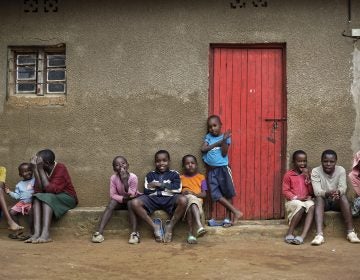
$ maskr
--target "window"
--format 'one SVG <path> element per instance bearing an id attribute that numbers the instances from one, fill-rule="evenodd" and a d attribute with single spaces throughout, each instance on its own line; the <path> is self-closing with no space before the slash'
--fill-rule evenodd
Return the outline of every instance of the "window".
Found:
<path id="1" fill-rule="evenodd" d="M 9 61 L 8 65 L 9 71 L 9 79 L 8 87 L 10 96 L 37 96 L 66 95 L 66 63 L 65 46 L 61 45 L 60 47 L 56 46 L 38 47 L 9 47 Z"/>

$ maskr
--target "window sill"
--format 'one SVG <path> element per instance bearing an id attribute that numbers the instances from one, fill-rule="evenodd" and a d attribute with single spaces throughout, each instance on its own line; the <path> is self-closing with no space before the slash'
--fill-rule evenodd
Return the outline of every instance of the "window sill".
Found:
<path id="1" fill-rule="evenodd" d="M 39 96 L 22 95 L 20 96 L 10 95 L 7 100 L 7 104 L 10 105 L 18 107 L 39 106 L 64 106 L 66 102 L 66 97 L 65 95 Z"/>

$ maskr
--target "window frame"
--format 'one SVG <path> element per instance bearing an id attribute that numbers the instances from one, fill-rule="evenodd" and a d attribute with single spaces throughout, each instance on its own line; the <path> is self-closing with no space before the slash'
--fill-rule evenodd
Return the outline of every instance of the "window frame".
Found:
<path id="1" fill-rule="evenodd" d="M 65 44 L 59 44 L 55 46 L 8 46 L 8 63 L 7 67 L 8 71 L 8 97 L 14 97 L 18 98 L 25 97 L 57 97 L 66 96 L 67 92 L 66 48 Z M 29 78 L 30 79 L 23 78 L 19 79 L 19 68 L 22 67 L 26 68 L 29 65 L 35 67 L 35 79 Z M 50 80 L 47 74 L 51 71 L 64 71 L 64 80 Z M 35 63 L 19 63 L 19 55 L 35 54 Z M 19 91 L 18 88 L 20 84 L 32 83 L 33 80 L 35 84 L 35 91 Z M 57 56 L 63 56 L 64 64 L 57 66 L 51 66 L 49 61 L 51 56 L 53 58 Z M 53 85 L 55 84 L 59 84 L 63 85 L 64 91 L 49 91 L 49 85 Z M 23 80 L 23 83 L 18 82 Z"/>

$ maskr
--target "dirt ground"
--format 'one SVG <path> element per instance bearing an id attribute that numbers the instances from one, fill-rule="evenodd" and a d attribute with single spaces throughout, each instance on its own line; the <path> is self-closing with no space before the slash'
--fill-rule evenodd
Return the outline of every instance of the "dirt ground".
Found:
<path id="1" fill-rule="evenodd" d="M 25 244 L 19 241 L 9 239 L 3 233 L 0 237 L 0 254 L 1 264 L 0 279 L 144 279 L 343 279 L 360 279 L 360 267 L 359 262 L 360 244 L 351 244 L 341 238 L 328 238 L 323 246 L 311 247 L 308 242 L 303 246 L 288 245 L 278 239 L 265 237 L 256 238 L 252 237 L 206 236 L 200 239 L 198 245 L 188 245 L 184 241 L 176 239 L 170 244 L 160 244 L 148 238 L 144 238 L 139 245 L 128 245 L 127 241 L 114 235 L 106 236 L 105 242 L 101 244 L 92 244 L 87 237 L 77 238 L 73 237 L 69 239 L 64 236 L 57 237 L 54 242 L 46 244 Z"/>

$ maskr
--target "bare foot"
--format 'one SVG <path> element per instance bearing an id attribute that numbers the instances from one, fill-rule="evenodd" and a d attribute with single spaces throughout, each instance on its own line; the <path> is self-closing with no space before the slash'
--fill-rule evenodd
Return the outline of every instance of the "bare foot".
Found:
<path id="1" fill-rule="evenodd" d="M 9 222 L 9 226 L 8 228 L 9 230 L 16 231 L 24 229 L 24 227 L 19 225 L 16 223 L 15 222 L 11 222 L 10 224 Z"/>
<path id="2" fill-rule="evenodd" d="M 32 242 L 38 244 L 44 243 L 48 243 L 54 241 L 50 238 L 45 238 L 47 239 L 43 238 L 41 238 L 41 237 L 37 239 L 36 242 Z"/>
<path id="3" fill-rule="evenodd" d="M 165 232 L 164 241 L 166 243 L 168 243 L 172 241 L 172 231 L 173 229 L 171 225 L 170 224 L 166 224 L 165 228 Z"/>
<path id="4" fill-rule="evenodd" d="M 34 243 L 34 241 L 35 241 L 40 237 L 37 235 L 32 235 L 32 236 L 24 241 L 24 243 Z"/>
<path id="5" fill-rule="evenodd" d="M 232 223 L 234 225 L 238 223 L 239 219 L 241 219 L 242 216 L 243 218 L 243 214 L 242 212 L 238 210 L 238 211 L 235 212 L 233 216 Z"/>
<path id="6" fill-rule="evenodd" d="M 157 224 L 154 224 L 154 235 L 156 242 L 163 242 L 163 235 L 161 225 Z"/>

